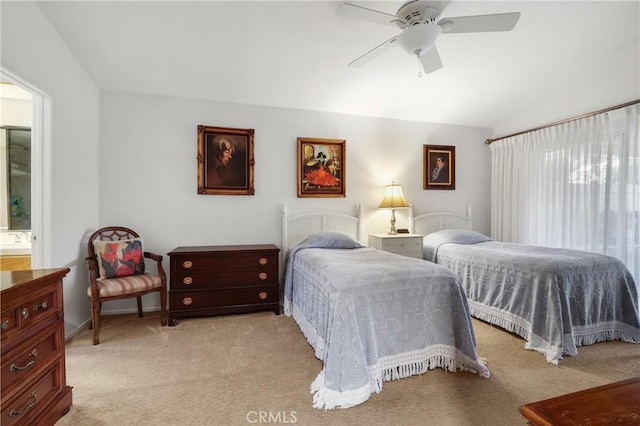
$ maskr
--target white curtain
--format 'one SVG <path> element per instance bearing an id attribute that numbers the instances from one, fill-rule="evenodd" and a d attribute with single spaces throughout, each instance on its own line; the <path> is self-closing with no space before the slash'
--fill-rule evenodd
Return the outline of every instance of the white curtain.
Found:
<path id="1" fill-rule="evenodd" d="M 607 254 L 618 258 L 626 264 L 636 281 L 640 283 L 640 105 L 630 106 L 511 137 L 494 142 L 490 146 L 492 153 L 492 210 L 491 227 L 492 237 L 497 240 L 547 246 L 578 249 Z"/>

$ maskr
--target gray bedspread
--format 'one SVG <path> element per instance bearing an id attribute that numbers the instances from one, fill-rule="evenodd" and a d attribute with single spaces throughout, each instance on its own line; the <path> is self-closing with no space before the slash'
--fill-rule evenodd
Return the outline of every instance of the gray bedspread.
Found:
<path id="1" fill-rule="evenodd" d="M 367 400 L 372 393 L 381 391 L 383 381 L 416 375 L 438 367 L 448 371 L 467 370 L 489 378 L 489 372 L 484 361 L 477 356 L 470 314 L 464 292 L 455 274 L 442 266 L 362 246 L 344 234 L 333 232 L 320 232 L 312 235 L 290 248 L 285 264 L 284 313 L 294 318 L 318 357 L 323 363 L 323 368 L 311 386 L 314 407 L 327 409 L 351 407 Z"/>
<path id="2" fill-rule="evenodd" d="M 557 365 L 564 355 L 577 356 L 577 346 L 592 344 L 601 341 L 621 340 L 640 344 L 640 321 L 638 305 L 638 289 L 630 272 L 618 259 L 605 255 L 582 251 L 533 246 L 495 241 L 481 234 L 466 230 L 445 230 L 430 234 L 424 238 L 425 259 L 447 267 L 457 273 L 466 292 L 472 315 L 518 334 L 526 340 L 525 348 L 542 352 L 548 361 Z"/>

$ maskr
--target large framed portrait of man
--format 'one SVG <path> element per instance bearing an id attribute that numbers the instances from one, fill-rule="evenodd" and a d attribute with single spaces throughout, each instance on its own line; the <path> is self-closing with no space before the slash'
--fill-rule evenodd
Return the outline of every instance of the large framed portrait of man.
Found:
<path id="1" fill-rule="evenodd" d="M 198 194 L 243 195 L 254 195 L 254 129 L 243 129 L 198 125 L 198 154 L 197 158 L 198 168 Z"/>

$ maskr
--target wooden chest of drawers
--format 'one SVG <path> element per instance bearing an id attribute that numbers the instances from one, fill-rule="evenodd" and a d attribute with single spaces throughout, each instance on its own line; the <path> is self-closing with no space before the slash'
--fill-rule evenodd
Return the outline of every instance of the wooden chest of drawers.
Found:
<path id="1" fill-rule="evenodd" d="M 45 269 L 8 272 L 2 272 L 1 310 L 1 411 L 0 424 L 5 425 L 33 424 L 38 425 L 52 425 L 69 410 L 72 404 L 72 388 L 66 385 L 64 334 L 64 320 L 62 279 L 70 269 Z"/>
<path id="2" fill-rule="evenodd" d="M 261 310 L 272 310 L 278 315 L 280 311 L 280 296 L 278 274 L 278 260 L 279 248 L 274 245 L 239 245 L 235 246 L 213 246 L 179 247 L 170 252 L 170 282 L 168 319 L 170 325 L 175 325 L 177 320 L 185 317 L 249 312 Z"/>

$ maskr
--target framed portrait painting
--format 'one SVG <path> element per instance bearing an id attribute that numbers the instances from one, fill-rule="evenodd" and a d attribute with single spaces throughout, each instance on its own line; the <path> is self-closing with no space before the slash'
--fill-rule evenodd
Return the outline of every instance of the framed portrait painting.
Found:
<path id="1" fill-rule="evenodd" d="M 197 129 L 198 137 L 198 148 L 197 163 L 198 185 L 197 190 L 198 194 L 247 195 L 254 195 L 254 129 L 240 129 L 199 125 Z"/>
<path id="2" fill-rule="evenodd" d="M 423 145 L 423 189 L 455 190 L 455 146 L 433 145 Z"/>
<path id="3" fill-rule="evenodd" d="M 297 180 L 298 197 L 345 197 L 346 158 L 345 149 L 346 140 L 310 138 L 298 137 Z"/>

